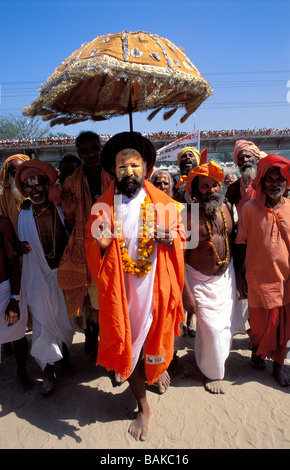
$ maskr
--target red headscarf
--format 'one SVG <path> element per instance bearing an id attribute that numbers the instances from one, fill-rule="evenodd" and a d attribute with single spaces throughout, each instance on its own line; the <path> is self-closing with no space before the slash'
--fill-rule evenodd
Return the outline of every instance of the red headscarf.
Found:
<path id="1" fill-rule="evenodd" d="M 50 186 L 49 190 L 48 199 L 56 204 L 60 202 L 60 190 L 55 184 L 59 176 L 58 171 L 50 164 L 41 160 L 33 159 L 34 160 L 25 161 L 19 166 L 15 175 L 15 182 L 16 186 L 19 191 L 23 196 L 27 197 L 27 195 L 23 189 L 22 182 L 25 179 L 31 176 L 38 176 L 36 175 L 46 176 L 50 182 Z"/>
<path id="2" fill-rule="evenodd" d="M 252 183 L 252 187 L 256 190 L 256 199 L 259 206 L 262 207 L 264 206 L 266 200 L 266 196 L 264 191 L 262 187 L 262 179 L 265 175 L 267 171 L 270 167 L 276 167 L 280 168 L 281 173 L 283 177 L 287 180 L 287 186 L 290 186 L 290 162 L 288 159 L 278 155 L 270 154 L 263 158 L 259 161 L 257 169 L 257 175 Z"/>

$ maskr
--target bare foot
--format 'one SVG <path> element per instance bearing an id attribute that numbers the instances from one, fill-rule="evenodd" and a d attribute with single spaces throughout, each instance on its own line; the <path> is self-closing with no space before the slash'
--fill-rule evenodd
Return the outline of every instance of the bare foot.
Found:
<path id="1" fill-rule="evenodd" d="M 205 382 L 205 389 L 211 393 L 218 394 L 225 394 L 224 388 L 223 388 L 221 380 L 214 380 L 206 379 Z"/>
<path id="2" fill-rule="evenodd" d="M 275 362 L 273 364 L 273 374 L 276 379 L 281 386 L 286 386 L 290 385 L 290 379 L 286 374 L 282 364 Z"/>
<path id="3" fill-rule="evenodd" d="M 170 377 L 167 371 L 164 371 L 160 378 L 157 380 L 158 391 L 160 394 L 164 394 L 167 390 L 170 384 Z"/>
<path id="4" fill-rule="evenodd" d="M 265 360 L 261 358 L 262 357 L 256 355 L 256 349 L 253 348 L 252 351 L 251 359 L 250 364 L 254 367 L 258 369 L 263 370 L 266 368 L 266 364 Z"/>
<path id="5" fill-rule="evenodd" d="M 55 373 L 54 372 L 54 366 L 48 364 L 44 370 L 44 378 L 43 383 L 41 387 L 41 393 L 45 395 L 46 395 L 51 392 L 54 386 Z"/>
<path id="6" fill-rule="evenodd" d="M 128 430 L 129 434 L 136 440 L 144 441 L 146 440 L 148 435 L 148 431 L 149 419 L 151 415 L 151 411 L 149 407 L 145 410 L 137 412 L 137 416 L 136 418 L 131 424 Z"/>

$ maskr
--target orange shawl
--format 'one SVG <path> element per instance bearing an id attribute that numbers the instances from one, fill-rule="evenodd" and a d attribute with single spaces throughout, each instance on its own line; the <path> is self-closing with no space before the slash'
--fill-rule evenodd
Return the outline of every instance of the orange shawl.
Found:
<path id="1" fill-rule="evenodd" d="M 86 230 L 85 226 L 90 217 L 92 202 L 89 186 L 82 165 L 64 182 L 64 187 L 66 187 L 75 194 L 78 202 L 75 215 L 75 223 L 59 266 L 58 271 L 58 284 L 60 288 L 64 290 L 67 306 L 67 310 L 68 316 L 78 316 L 83 305 L 87 289 L 91 283 L 91 276 L 86 261 L 86 256 L 84 243 L 86 238 Z"/>
<path id="2" fill-rule="evenodd" d="M 87 225 L 88 237 L 86 244 L 87 260 L 98 289 L 100 338 L 97 363 L 103 365 L 109 370 L 113 370 L 123 378 L 126 379 L 132 371 L 132 348 L 130 323 L 123 272 L 121 254 L 118 239 L 114 239 L 102 258 L 98 244 L 91 234 L 91 225 L 97 216 L 92 216 Z M 170 225 L 174 240 L 172 250 L 158 244 L 157 251 L 157 264 L 154 282 L 153 303 L 153 321 L 146 340 L 144 353 L 146 378 L 148 385 L 154 383 L 168 367 L 172 359 L 174 350 L 174 336 L 180 334 L 180 322 L 184 321 L 184 316 L 182 300 L 182 293 L 184 277 L 184 265 L 181 241 L 184 237 L 183 225 L 178 230 L 178 210 L 175 219 Z M 149 181 L 144 181 L 144 187 L 155 205 L 159 201 L 165 205 L 172 201 L 167 195 L 156 188 Z M 113 210 L 114 182 L 98 201 L 110 205 L 112 223 L 113 221 Z M 169 226 L 168 220 L 165 225 Z"/>

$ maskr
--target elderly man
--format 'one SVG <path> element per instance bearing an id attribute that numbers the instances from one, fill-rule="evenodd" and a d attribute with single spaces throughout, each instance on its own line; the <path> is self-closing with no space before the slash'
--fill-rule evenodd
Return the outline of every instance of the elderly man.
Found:
<path id="1" fill-rule="evenodd" d="M 231 204 L 236 207 L 238 214 L 245 203 L 255 197 L 255 192 L 252 186 L 252 182 L 256 175 L 258 162 L 261 158 L 261 153 L 257 146 L 253 142 L 244 140 L 239 140 L 235 142 L 234 155 L 234 160 L 239 169 L 241 177 L 229 186 L 226 193 L 226 197 Z"/>
<path id="2" fill-rule="evenodd" d="M 240 214 L 238 232 L 235 242 L 238 249 L 236 268 L 237 272 L 237 286 L 241 296 L 248 298 L 248 304 L 250 328 L 248 332 L 253 348 L 251 362 L 253 366 L 261 369 L 265 368 L 265 358 L 273 358 L 273 373 L 281 386 L 290 385 L 290 379 L 286 376 L 283 366 L 287 345 L 290 338 L 290 264 L 289 260 L 290 246 L 289 240 L 290 226 L 290 201 L 282 196 L 290 181 L 290 162 L 285 158 L 275 155 L 268 155 L 259 162 L 257 175 L 253 183 L 256 194 L 256 199 L 249 201 L 242 209 Z"/>
<path id="3" fill-rule="evenodd" d="M 232 183 L 233 183 L 238 179 L 237 175 L 233 173 L 226 173 L 225 176 L 223 184 L 226 190 Z"/>
<path id="4" fill-rule="evenodd" d="M 29 156 L 22 154 L 16 154 L 6 159 L 0 172 L 0 214 L 8 217 L 12 223 L 15 232 L 17 235 L 17 224 L 18 216 L 20 209 L 20 204 L 23 202 L 24 198 L 19 192 L 16 187 L 14 178 L 18 167 L 24 161 L 30 160 Z"/>
<path id="5" fill-rule="evenodd" d="M 129 432 L 137 441 L 147 439 L 149 418 L 151 413 L 146 396 L 145 380 L 149 384 L 155 383 L 166 371 L 173 357 L 174 336 L 180 333 L 179 323 L 184 319 L 182 300 L 183 272 L 183 254 L 180 235 L 184 236 L 182 228 L 178 226 L 179 213 L 169 197 L 147 181 L 155 161 L 156 153 L 153 144 L 137 132 L 123 132 L 112 137 L 105 145 L 101 154 L 101 164 L 107 172 L 116 176 L 116 180 L 101 197 L 93 208 L 91 219 L 87 226 L 89 238 L 86 242 L 88 263 L 98 287 L 100 334 L 98 357 L 98 363 L 120 375 L 122 380 L 128 380 L 138 403 L 138 412 L 136 420 L 130 425 Z M 169 210 L 163 219 L 165 206 Z M 159 227 L 160 220 L 164 220 L 163 227 Z M 157 229 L 155 234 L 155 216 Z"/>
<path id="6" fill-rule="evenodd" d="M 8 217 L 0 216 L 0 345 L 12 342 L 17 365 L 17 377 L 20 390 L 24 392 L 31 388 L 33 382 L 27 377 L 26 370 L 26 364 L 28 352 L 28 343 L 25 336 L 25 332 L 27 321 L 27 308 L 23 297 L 19 298 L 21 273 L 20 272 L 19 259 L 17 253 L 17 246 L 16 237 L 13 226 Z"/>
<path id="7" fill-rule="evenodd" d="M 168 171 L 160 170 L 156 170 L 151 177 L 151 181 L 153 185 L 162 191 L 166 193 L 169 197 L 173 198 L 173 180 L 169 172 Z"/>
<path id="8" fill-rule="evenodd" d="M 224 377 L 225 369 L 225 362 L 229 354 L 232 340 L 235 330 L 237 315 L 237 296 L 235 275 L 231 253 L 233 226 L 231 208 L 223 203 L 223 196 L 219 191 L 224 178 L 223 172 L 220 166 L 213 161 L 197 167 L 190 172 L 187 179 L 186 190 L 199 205 L 199 241 L 196 248 L 185 249 L 185 265 L 187 273 L 185 280 L 183 297 L 184 307 L 190 314 L 196 314 L 197 325 L 196 329 L 195 350 L 197 365 L 205 377 L 205 387 L 207 391 L 214 393 L 225 393 L 221 382 Z M 188 227 L 189 231 L 191 222 L 188 217 Z"/>
<path id="9" fill-rule="evenodd" d="M 191 202 L 191 200 L 187 193 L 185 189 L 186 181 L 187 176 L 192 169 L 200 164 L 200 158 L 201 156 L 199 151 L 194 147 L 188 146 L 181 149 L 178 153 L 177 158 L 177 162 L 179 166 L 180 170 L 180 178 L 176 186 L 177 192 L 173 199 L 184 204 L 188 203 L 189 205 Z"/>
<path id="10" fill-rule="evenodd" d="M 67 242 L 68 236 L 64 223 L 62 212 L 53 202 L 54 198 L 57 194 L 54 185 L 58 177 L 58 172 L 53 166 L 45 162 L 37 160 L 32 160 L 19 165 L 15 178 L 16 186 L 23 196 L 29 197 L 32 203 L 30 210 L 21 210 L 18 219 L 18 231 L 19 239 L 28 242 L 31 251 L 23 256 L 23 264 L 20 296 L 24 296 L 31 313 L 33 324 L 33 331 L 31 353 L 44 372 L 44 379 L 41 391 L 45 394 L 50 392 L 54 385 L 54 362 L 62 360 L 63 373 L 70 367 L 68 349 L 71 345 L 74 331 L 71 321 L 68 317 L 64 295 L 57 283 L 57 274 L 58 266 Z"/>

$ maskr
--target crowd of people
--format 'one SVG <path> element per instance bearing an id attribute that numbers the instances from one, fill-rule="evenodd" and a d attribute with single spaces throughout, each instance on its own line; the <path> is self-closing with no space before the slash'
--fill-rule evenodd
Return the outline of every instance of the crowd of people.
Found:
<path id="1" fill-rule="evenodd" d="M 74 145 L 75 141 L 75 136 L 57 135 L 59 136 L 54 136 L 26 139 L 0 139 L 0 148 L 17 148 L 33 146 L 71 145 Z M 287 128 L 282 130 L 271 128 L 269 129 L 264 128 L 260 129 L 251 129 L 239 130 L 235 129 L 229 130 L 216 130 L 210 131 L 200 130 L 200 138 L 219 138 L 232 137 L 236 138 L 256 136 L 265 136 L 290 135 L 290 129 Z M 176 131 L 158 131 L 160 132 L 143 133 L 143 136 L 153 141 L 167 140 L 174 141 L 188 134 L 188 132 Z M 103 144 L 113 136 L 107 134 L 100 134 L 100 139 Z"/>
<path id="2" fill-rule="evenodd" d="M 20 154 L 13 155 L 4 162 L 0 175 L 0 344 L 3 350 L 12 344 L 17 366 L 17 381 L 22 391 L 26 391 L 35 385 L 25 371 L 29 351 L 43 372 L 41 394 L 48 395 L 53 391 L 55 379 L 55 364 L 60 361 L 63 375 L 71 374 L 70 351 L 75 331 L 83 331 L 85 352 L 107 370 L 114 387 L 128 381 L 138 404 L 138 412 L 128 431 L 134 439 L 143 441 L 147 438 L 151 411 L 146 392 L 146 384 L 157 384 L 159 393 L 164 394 L 170 385 L 170 375 L 178 372 L 178 355 L 181 334 L 187 332 L 194 340 L 196 363 L 204 378 L 205 390 L 216 395 L 226 393 L 223 381 L 233 338 L 236 333 L 248 334 L 252 348 L 251 363 L 255 368 L 264 369 L 266 358 L 273 360 L 273 374 L 280 386 L 288 386 L 290 382 L 284 362 L 290 335 L 290 284 L 289 267 L 290 201 L 287 196 L 287 189 L 290 185 L 290 161 L 278 155 L 265 155 L 252 141 L 240 139 L 235 142 L 234 159 L 239 175 L 225 174 L 219 164 L 207 160 L 207 153 L 190 146 L 183 147 L 177 155 L 180 177 L 172 177 L 168 171 L 155 169 L 156 151 L 150 139 L 138 132 L 121 132 L 102 142 L 101 137 L 93 132 L 82 132 L 74 141 L 78 153 L 65 155 L 57 169 L 49 163 Z M 31 322 L 32 336 L 30 350 L 27 338 L 27 325 Z"/>

